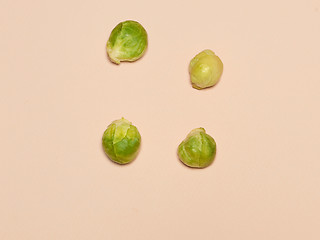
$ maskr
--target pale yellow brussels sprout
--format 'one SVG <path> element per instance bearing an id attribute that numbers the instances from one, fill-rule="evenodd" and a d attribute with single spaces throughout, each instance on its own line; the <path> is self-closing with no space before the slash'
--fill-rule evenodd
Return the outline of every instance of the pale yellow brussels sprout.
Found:
<path id="1" fill-rule="evenodd" d="M 140 145 L 141 139 L 140 133 L 136 127 L 131 124 L 132 123 L 123 118 L 113 121 L 107 128 L 104 133 L 102 139 L 102 145 L 105 152 L 110 159 L 115 162 L 119 164 L 125 164 L 129 163 L 135 159 L 138 153 Z"/>
<path id="2" fill-rule="evenodd" d="M 148 44 L 147 33 L 141 24 L 135 21 L 128 20 L 120 23 L 113 29 L 110 35 L 109 39 L 107 43 L 107 52 L 109 57 L 111 61 L 119 65 L 121 61 L 127 61 L 132 62 L 137 60 L 142 57 L 146 49 Z"/>
<path id="3" fill-rule="evenodd" d="M 191 61 L 189 65 L 189 67 L 190 79 L 193 87 L 197 89 L 202 89 L 214 86 L 219 80 L 222 74 L 223 68 L 223 64 L 219 57 L 212 51 L 207 49 L 201 52 L 194 57 Z"/>
<path id="4" fill-rule="evenodd" d="M 210 165 L 213 161 L 215 157 L 216 151 L 216 145 L 215 141 L 211 136 L 206 133 L 204 128 L 197 128 L 193 129 L 181 143 L 178 148 L 178 155 L 181 162 L 190 167 L 195 168 L 204 168 Z"/>

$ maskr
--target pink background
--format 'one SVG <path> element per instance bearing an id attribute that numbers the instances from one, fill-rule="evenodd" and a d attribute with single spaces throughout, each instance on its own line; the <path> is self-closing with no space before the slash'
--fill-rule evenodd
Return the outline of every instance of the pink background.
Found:
<path id="1" fill-rule="evenodd" d="M 185 239 L 218 240 L 231 239 L 278 240 L 289 239 L 320 240 L 320 126 L 320 0 L 218 1 L 179 1 L 165 0 L 159 1 L 37 0 L 32 1 L 2 0 L 0 4 L 0 78 L 1 82 L 0 93 L 1 120 L 0 131 L 0 240 L 80 240 L 133 239 L 142 240 Z M 144 57 L 135 63 L 111 64 L 106 55 L 105 45 L 111 31 L 118 23 L 128 19 L 139 21 L 146 29 L 149 36 L 149 47 Z M 142 136 L 140 156 L 131 164 L 122 167 L 113 163 L 104 155 L 101 145 L 101 135 L 111 121 L 124 117 L 137 126 Z M 190 130 L 202 126 L 217 141 L 217 154 L 214 164 L 202 170 L 191 169 L 180 163 L 176 155 L 176 148 Z M 203 91 L 194 90 L 189 82 L 188 65 L 192 57 L 206 48 L 213 50 L 224 62 L 224 72 L 219 83 L 213 88 Z"/>

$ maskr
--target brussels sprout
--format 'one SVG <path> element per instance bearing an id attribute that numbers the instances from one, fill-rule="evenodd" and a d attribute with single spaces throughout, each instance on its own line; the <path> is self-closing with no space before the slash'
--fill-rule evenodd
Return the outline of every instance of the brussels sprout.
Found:
<path id="1" fill-rule="evenodd" d="M 204 50 L 195 56 L 190 62 L 189 66 L 189 70 L 192 86 L 197 89 L 201 89 L 210 87 L 215 85 L 219 80 L 221 76 L 223 69 L 223 64 L 219 57 L 215 55 L 214 51 L 208 50 Z"/>
<path id="2" fill-rule="evenodd" d="M 135 21 L 128 20 L 120 23 L 113 29 L 110 35 L 109 39 L 107 43 L 107 51 L 108 55 L 112 62 L 118 64 L 122 61 L 128 61 L 132 62 L 142 57 L 148 45 L 147 34 L 146 30 L 144 29 L 142 25 Z"/>
<path id="3" fill-rule="evenodd" d="M 139 148 L 141 140 L 140 134 L 136 127 L 131 124 L 132 123 L 122 117 L 121 119 L 113 121 L 108 127 L 105 131 L 102 138 L 102 142 L 103 148 L 108 157 L 113 161 L 119 164 L 126 164 L 134 160 L 138 153 Z"/>
<path id="4" fill-rule="evenodd" d="M 216 152 L 216 145 L 215 141 L 211 136 L 206 133 L 204 128 L 196 128 L 189 133 L 185 139 L 181 143 L 178 148 L 178 155 L 180 160 L 186 165 L 193 168 L 204 168 L 208 166 L 213 162 Z"/>

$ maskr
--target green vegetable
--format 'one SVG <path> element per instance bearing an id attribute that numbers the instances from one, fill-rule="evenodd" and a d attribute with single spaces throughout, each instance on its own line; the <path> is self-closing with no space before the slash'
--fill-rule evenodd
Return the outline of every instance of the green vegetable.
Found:
<path id="1" fill-rule="evenodd" d="M 110 35 L 109 39 L 107 43 L 107 51 L 108 55 L 112 62 L 118 64 L 122 61 L 131 61 L 129 62 L 135 61 L 142 57 L 146 49 L 148 44 L 147 33 L 145 29 L 144 29 L 142 25 L 135 21 L 128 20 L 120 23 L 113 29 Z"/>
<path id="2" fill-rule="evenodd" d="M 193 168 L 204 168 L 210 165 L 213 161 L 215 157 L 216 151 L 216 145 L 215 141 L 211 136 L 206 133 L 204 128 L 196 128 L 189 133 L 185 139 L 181 143 L 178 148 L 178 155 L 180 160 L 186 165 Z"/>
<path id="3" fill-rule="evenodd" d="M 223 64 L 219 57 L 212 51 L 210 50 L 204 50 L 195 56 L 190 62 L 189 66 L 189 70 L 192 86 L 197 89 L 201 89 L 210 87 L 215 85 L 219 80 L 221 76 L 223 69 Z"/>
<path id="4" fill-rule="evenodd" d="M 139 146 L 140 148 L 141 137 L 139 132 L 137 128 L 131 124 L 132 123 L 123 118 L 113 121 L 108 127 L 105 131 L 102 138 L 102 142 L 103 148 L 108 157 L 113 161 L 119 164 L 126 164 L 134 160 L 138 154 Z"/>

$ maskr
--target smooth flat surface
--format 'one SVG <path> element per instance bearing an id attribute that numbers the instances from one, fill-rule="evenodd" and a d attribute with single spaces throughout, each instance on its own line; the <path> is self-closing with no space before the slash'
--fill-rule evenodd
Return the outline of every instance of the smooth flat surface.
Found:
<path id="1" fill-rule="evenodd" d="M 0 0 L 0 82 L 1 123 L 0 128 L 0 240 L 60 240 L 175 239 L 194 240 L 255 239 L 263 240 L 304 239 L 313 240 L 320 239 L 320 147 L 320 106 L 320 0 L 292 1 L 188 1 L 77 1 L 71 0 L 44 1 Z M 119 22 L 129 19 L 139 21 L 149 33 L 149 48 L 142 59 L 134 63 L 114 65 L 107 59 L 105 45 L 111 31 Z M 101 142 L 103 132 L 111 121 L 123 117 L 128 118 L 138 128 L 142 136 L 142 147 L 138 157 L 131 165 L 121 166 L 112 163 L 103 153 Z M 203 127 L 217 141 L 217 155 L 214 164 L 203 170 L 190 169 L 180 163 L 176 155 L 177 146 L 192 128 Z M 199 52 L 207 48 L 212 49 L 224 62 L 224 72 L 220 82 L 213 88 L 203 91 L 194 90 L 189 82 L 188 62 Z"/>

